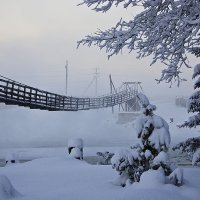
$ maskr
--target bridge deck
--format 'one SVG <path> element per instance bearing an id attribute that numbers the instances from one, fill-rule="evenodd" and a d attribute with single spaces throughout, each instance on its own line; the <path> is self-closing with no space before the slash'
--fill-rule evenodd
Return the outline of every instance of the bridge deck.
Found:
<path id="1" fill-rule="evenodd" d="M 0 102 L 7 104 L 28 107 L 32 109 L 37 109 L 53 111 L 72 111 L 85 110 L 102 108 L 115 106 L 115 105 L 123 103 L 133 98 L 135 94 L 134 90 L 124 90 L 117 93 L 105 96 L 94 98 L 80 98 L 68 96 L 65 96 L 49 92 L 42 90 L 13 81 L 4 77 L 0 77 Z"/>

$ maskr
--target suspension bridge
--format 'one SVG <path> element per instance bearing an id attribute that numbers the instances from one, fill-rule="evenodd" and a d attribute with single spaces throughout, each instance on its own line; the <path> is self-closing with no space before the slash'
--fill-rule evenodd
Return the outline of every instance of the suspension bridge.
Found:
<path id="1" fill-rule="evenodd" d="M 68 96 L 61 95 L 42 90 L 37 88 L 26 85 L 0 75 L 0 103 L 4 103 L 7 105 L 16 105 L 25 107 L 29 107 L 31 109 L 38 109 L 52 111 L 73 111 L 86 110 L 104 108 L 109 107 L 113 107 L 116 105 L 120 105 L 136 97 L 137 90 L 127 87 L 127 83 L 123 83 L 123 87 L 113 93 L 107 95 L 91 98 L 83 98 Z M 138 81 L 137 84 L 141 84 Z"/>

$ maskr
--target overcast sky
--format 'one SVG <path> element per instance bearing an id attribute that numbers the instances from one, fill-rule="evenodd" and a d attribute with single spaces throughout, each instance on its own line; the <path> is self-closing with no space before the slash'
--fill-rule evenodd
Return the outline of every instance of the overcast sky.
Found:
<path id="1" fill-rule="evenodd" d="M 125 49 L 122 55 L 114 56 L 108 61 L 107 56 L 104 50 L 100 51 L 97 46 L 90 48 L 81 46 L 77 51 L 76 47 L 78 41 L 86 35 L 94 32 L 99 28 L 104 30 L 116 24 L 121 17 L 125 19 L 130 19 L 136 12 L 132 9 L 113 8 L 112 11 L 104 14 L 95 12 L 85 6 L 76 6 L 82 0 L 20 0 L 16 1 L 8 0 L 6 1 L 0 0 L 1 4 L 0 11 L 0 68 L 1 74 L 21 82 L 37 87 L 55 92 L 61 93 L 65 92 L 65 67 L 66 58 L 69 62 L 69 78 L 68 87 L 69 95 L 81 96 L 89 84 L 92 79 L 96 67 L 101 74 L 98 82 L 99 86 L 99 95 L 109 91 L 109 82 L 108 75 L 112 74 L 113 80 L 117 87 L 124 81 L 142 81 L 145 93 L 152 96 L 165 95 L 164 93 L 175 95 L 185 95 L 190 94 L 189 88 L 191 88 L 191 70 L 186 70 L 184 76 L 188 79 L 188 83 L 184 83 L 178 90 L 174 83 L 173 89 L 168 89 L 170 85 L 164 84 L 157 85 L 154 79 L 159 77 L 162 66 L 158 63 L 149 68 L 151 58 L 136 60 L 136 53 L 128 54 Z M 94 87 L 88 91 L 88 95 L 94 94 Z M 196 63 L 195 59 L 191 59 L 191 64 Z M 187 87 L 188 91 L 184 89 Z"/>

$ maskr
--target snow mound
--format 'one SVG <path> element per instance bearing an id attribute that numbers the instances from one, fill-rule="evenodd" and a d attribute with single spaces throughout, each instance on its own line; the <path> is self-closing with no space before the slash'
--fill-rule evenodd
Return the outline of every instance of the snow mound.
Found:
<path id="1" fill-rule="evenodd" d="M 81 138 L 77 138 L 75 139 L 69 139 L 68 143 L 68 147 L 75 147 L 80 149 L 83 148 L 83 140 Z"/>
<path id="2" fill-rule="evenodd" d="M 72 157 L 78 159 L 82 159 L 82 151 L 78 148 L 74 148 L 71 150 L 70 157 Z"/>
<path id="3" fill-rule="evenodd" d="M 22 196 L 13 186 L 8 178 L 4 175 L 0 175 L 0 198 L 1 200 L 5 200 L 18 197 Z"/>
<path id="4" fill-rule="evenodd" d="M 5 157 L 6 165 L 7 166 L 14 165 L 12 164 L 19 163 L 19 158 L 18 154 L 9 152 L 10 153 L 7 153 Z"/>
<path id="5" fill-rule="evenodd" d="M 155 165 L 163 163 L 164 164 L 169 164 L 170 163 L 169 158 L 166 152 L 162 151 L 154 158 L 153 163 L 154 165 L 155 163 Z"/>
<path id="6" fill-rule="evenodd" d="M 145 172 L 141 175 L 141 176 L 139 184 L 140 186 L 149 187 L 153 187 L 163 185 L 165 184 L 165 177 L 164 175 L 161 171 L 157 170 L 149 170 Z"/>

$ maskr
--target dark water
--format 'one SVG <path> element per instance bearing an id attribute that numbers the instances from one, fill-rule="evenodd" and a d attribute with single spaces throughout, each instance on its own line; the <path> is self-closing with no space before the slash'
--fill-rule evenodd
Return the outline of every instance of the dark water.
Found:
<path id="1" fill-rule="evenodd" d="M 186 154 L 184 154 L 172 151 L 169 151 L 169 153 L 170 161 L 175 163 L 180 166 L 191 166 L 191 161 Z M 85 156 L 84 158 L 84 162 L 85 161 L 90 164 L 93 165 L 99 164 L 98 163 L 99 159 L 98 156 Z M 0 167 L 4 167 L 5 165 L 6 164 L 4 159 L 0 159 Z M 31 160 L 20 160 L 20 163 L 23 163 L 26 162 Z M 200 163 L 196 166 L 200 167 Z"/>
<path id="2" fill-rule="evenodd" d="M 84 157 L 84 160 L 88 163 L 92 165 L 96 165 L 98 163 L 99 159 L 97 156 L 86 156 L 88 157 Z"/>
<path id="3" fill-rule="evenodd" d="M 175 152 L 171 150 L 169 150 L 168 154 L 169 152 L 169 155 L 170 161 L 178 165 L 179 166 L 191 166 L 191 161 L 187 155 L 188 154 L 184 154 L 179 152 Z M 84 158 L 85 161 L 90 164 L 94 165 L 98 164 L 99 158 L 96 156 L 88 156 Z M 196 166 L 199 167 L 200 167 L 200 163 Z"/>
<path id="4" fill-rule="evenodd" d="M 0 167 L 4 167 L 6 163 L 4 159 L 0 159 Z M 30 161 L 31 160 L 20 160 L 19 163 L 22 163 Z"/>
<path id="5" fill-rule="evenodd" d="M 0 159 L 0 167 L 4 167 L 5 165 L 5 160 L 4 159 Z"/>
<path id="6" fill-rule="evenodd" d="M 97 164 L 99 159 L 98 158 L 97 156 L 86 156 L 88 157 L 84 157 L 84 161 L 85 161 L 90 164 L 92 165 L 96 165 Z M 4 167 L 6 163 L 4 159 L 0 159 L 0 167 Z M 22 163 L 30 161 L 31 160 L 21 160 L 18 162 Z"/>

